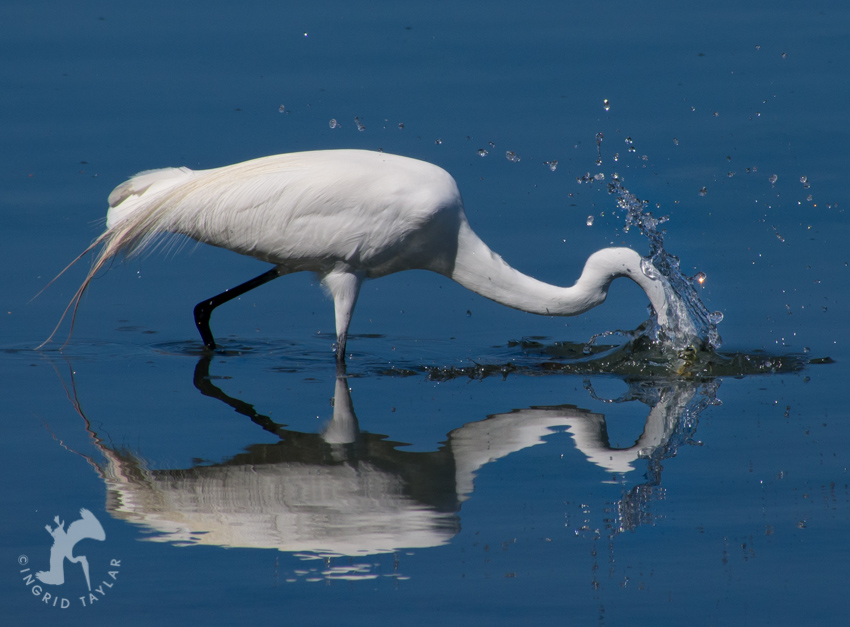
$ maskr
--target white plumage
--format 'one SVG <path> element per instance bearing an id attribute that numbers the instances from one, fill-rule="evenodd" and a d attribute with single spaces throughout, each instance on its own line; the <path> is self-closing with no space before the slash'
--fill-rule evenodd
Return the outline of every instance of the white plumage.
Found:
<path id="1" fill-rule="evenodd" d="M 471 290 L 507 306 L 537 314 L 567 316 L 579 314 L 603 302 L 611 282 L 621 276 L 632 279 L 645 290 L 662 324 L 666 321 L 666 299 L 662 283 L 641 271 L 641 256 L 627 248 L 607 248 L 592 254 L 574 287 L 562 288 L 543 283 L 514 270 L 484 244 L 470 228 L 457 185 L 448 173 L 435 165 L 401 156 L 358 150 L 330 150 L 276 155 L 209 170 L 193 171 L 182 167 L 141 172 L 110 193 L 107 229 L 84 253 L 102 244 L 97 260 L 69 306 L 75 307 L 93 277 L 114 255 L 139 251 L 160 234 L 177 233 L 274 264 L 275 268 L 253 280 L 197 305 L 195 312 L 196 323 L 207 347 L 216 347 L 209 329 L 209 315 L 216 306 L 276 277 L 298 271 L 315 271 L 328 288 L 335 302 L 338 361 L 343 362 L 350 319 L 363 281 L 410 269 L 426 269 L 445 275 Z"/>

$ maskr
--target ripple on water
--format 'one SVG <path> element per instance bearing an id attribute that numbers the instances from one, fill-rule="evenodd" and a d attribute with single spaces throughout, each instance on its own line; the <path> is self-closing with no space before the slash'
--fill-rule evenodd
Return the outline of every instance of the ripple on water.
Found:
<path id="1" fill-rule="evenodd" d="M 537 340 L 509 341 L 508 348 L 521 351 L 507 361 L 501 360 L 494 354 L 491 359 L 460 366 L 437 366 L 424 368 L 429 378 L 442 381 L 458 378 L 480 379 L 494 376 L 505 377 L 509 375 L 541 376 L 548 375 L 613 375 L 622 377 L 706 379 L 728 377 L 738 378 L 757 375 L 798 373 L 810 365 L 832 363 L 830 357 L 811 359 L 802 354 L 772 355 L 760 352 L 747 353 L 737 352 L 724 353 L 706 350 L 680 353 L 671 363 L 669 354 L 647 338 L 642 337 L 619 346 L 595 345 L 590 354 L 585 353 L 586 345 L 567 342 L 542 343 Z"/>
<path id="2" fill-rule="evenodd" d="M 457 357 L 458 344 L 452 341 L 438 342 L 439 348 L 429 351 L 416 338 L 388 338 L 379 335 L 357 336 L 348 360 L 347 373 L 349 377 L 401 377 L 422 376 L 435 381 L 515 376 L 600 375 L 647 378 L 713 378 L 796 373 L 809 367 L 834 363 L 829 356 L 812 357 L 808 354 L 770 354 L 762 351 L 742 352 L 684 349 L 673 354 L 639 330 L 632 332 L 616 332 L 607 336 L 622 335 L 628 339 L 623 344 L 583 343 L 551 340 L 544 337 L 529 337 L 488 348 L 470 357 L 468 346 L 463 357 Z M 335 365 L 332 335 L 322 334 L 303 342 L 280 340 L 252 340 L 225 339 L 213 355 L 222 359 L 248 358 L 268 371 L 309 376 L 325 376 Z M 165 358 L 173 357 L 198 360 L 211 355 L 199 340 L 157 342 L 149 345 L 96 342 L 75 342 L 64 349 L 33 351 L 31 347 L 5 347 L 0 349 L 6 359 L 34 360 L 38 358 L 67 361 L 137 357 L 150 359 L 151 352 Z"/>

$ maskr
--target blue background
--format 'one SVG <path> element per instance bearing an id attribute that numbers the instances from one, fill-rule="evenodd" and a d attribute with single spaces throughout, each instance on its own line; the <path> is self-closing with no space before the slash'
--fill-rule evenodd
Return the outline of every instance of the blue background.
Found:
<path id="1" fill-rule="evenodd" d="M 842 2 L 635 2 L 614 0 L 580 4 L 548 2 L 313 3 L 11 2 L 0 7 L 0 201 L 2 214 L 0 352 L 3 412 L 0 602 L 12 623 L 77 624 L 298 623 L 503 624 L 556 622 L 740 624 L 835 623 L 843 616 L 848 508 L 846 371 L 850 282 L 846 178 L 850 9 Z M 445 546 L 369 557 L 376 580 L 309 582 L 295 571 L 315 566 L 288 552 L 144 543 L 144 529 L 108 515 L 104 483 L 79 453 L 99 455 L 71 401 L 75 395 L 93 430 L 112 445 L 136 451 L 152 469 L 188 468 L 199 460 L 224 461 L 274 437 L 192 387 L 198 345 L 190 313 L 196 302 L 264 271 L 264 263 L 173 239 L 156 254 L 118 264 L 93 283 L 82 304 L 72 340 L 64 350 L 31 351 L 49 334 L 88 268 L 82 260 L 34 300 L 30 300 L 102 230 L 108 192 L 136 171 L 165 166 L 214 167 L 278 152 L 349 147 L 382 150 L 432 161 L 456 176 L 474 230 L 512 265 L 548 283 L 571 284 L 591 251 L 621 242 L 646 252 L 641 236 L 626 232 L 604 185 L 578 185 L 580 175 L 615 172 L 660 215 L 670 215 L 666 244 L 688 272 L 704 271 L 709 278 L 701 294 L 711 310 L 723 311 L 723 351 L 832 358 L 795 374 L 720 378 L 717 404 L 701 413 L 695 439 L 664 462 L 663 480 L 646 507 L 649 523 L 618 533 L 616 511 L 625 491 L 645 481 L 645 466 L 616 479 L 588 462 L 565 432 L 481 468 L 472 494 L 459 511 L 461 531 Z M 618 282 L 605 305 L 577 319 L 550 319 L 507 310 L 435 275 L 416 271 L 365 284 L 352 325 L 350 387 L 361 429 L 409 444 L 405 451 L 435 451 L 453 429 L 517 408 L 569 404 L 606 415 L 612 444 L 630 445 L 640 434 L 649 409 L 642 403 L 604 404 L 586 393 L 582 376 L 434 380 L 421 371 L 526 358 L 507 343 L 527 336 L 578 343 L 603 330 L 636 327 L 646 315 L 639 289 Z M 294 430 L 313 434 L 330 415 L 333 392 L 332 307 L 312 276 L 295 274 L 252 293 L 217 311 L 213 329 L 235 349 L 213 362 L 218 386 Z M 44 608 L 21 582 L 17 558 L 46 559 L 48 545 L 43 526 L 57 514 L 70 521 L 81 506 L 91 509 L 106 527 L 107 541 L 87 554 L 123 560 L 119 582 L 95 608 Z M 593 377 L 601 396 L 616 397 L 628 388 L 621 376 Z M 602 133 L 603 166 L 597 166 L 596 133 Z M 417 376 L 390 376 L 402 368 Z"/>

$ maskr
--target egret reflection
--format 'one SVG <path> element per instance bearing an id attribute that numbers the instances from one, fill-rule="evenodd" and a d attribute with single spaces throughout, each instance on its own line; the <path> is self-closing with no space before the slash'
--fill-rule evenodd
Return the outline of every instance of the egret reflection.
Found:
<path id="1" fill-rule="evenodd" d="M 211 358 L 204 356 L 197 363 L 192 381 L 201 394 L 221 401 L 277 437 L 278 442 L 252 445 L 222 462 L 184 468 L 152 469 L 138 453 L 108 445 L 86 424 L 105 461 L 97 466 L 107 486 L 107 511 L 114 517 L 141 526 L 151 534 L 145 539 L 186 546 L 197 545 L 273 549 L 301 554 L 359 556 L 446 545 L 460 530 L 460 509 L 473 493 L 476 475 L 482 467 L 521 450 L 542 444 L 555 432 L 566 432 L 588 461 L 606 471 L 606 477 L 634 472 L 643 459 L 648 467 L 644 482 L 624 494 L 619 504 L 619 529 L 631 529 L 648 521 L 646 497 L 660 482 L 660 460 L 670 457 L 693 435 L 700 412 L 714 399 L 715 385 L 689 381 L 629 381 L 629 393 L 613 402 L 639 401 L 650 407 L 642 432 L 632 446 L 617 448 L 610 445 L 605 416 L 573 405 L 537 406 L 494 414 L 452 430 L 442 445 L 430 452 L 405 451 L 400 443 L 361 429 L 344 369 L 336 374 L 332 418 L 318 434 L 289 429 L 256 410 L 253 404 L 225 393 L 210 375 Z"/>

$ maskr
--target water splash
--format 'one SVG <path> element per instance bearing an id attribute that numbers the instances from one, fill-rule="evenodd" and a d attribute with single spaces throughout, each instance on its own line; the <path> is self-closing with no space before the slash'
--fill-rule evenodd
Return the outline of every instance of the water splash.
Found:
<path id="1" fill-rule="evenodd" d="M 625 212 L 624 230 L 628 232 L 634 226 L 649 240 L 650 252 L 642 264 L 642 269 L 649 278 L 659 278 L 663 282 L 668 304 L 667 323 L 661 325 L 655 320 L 643 333 L 654 341 L 677 351 L 716 351 L 722 343 L 716 327 L 723 317 L 721 312 L 708 312 L 693 284 L 703 284 L 707 276 L 701 272 L 693 277 L 688 277 L 681 272 L 679 259 L 664 249 L 664 231 L 659 227 L 668 220 L 667 216 L 656 218 L 647 208 L 648 203 L 639 199 L 624 187 L 622 179 L 615 172 L 607 188 L 609 193 L 616 196 L 618 207 Z"/>

